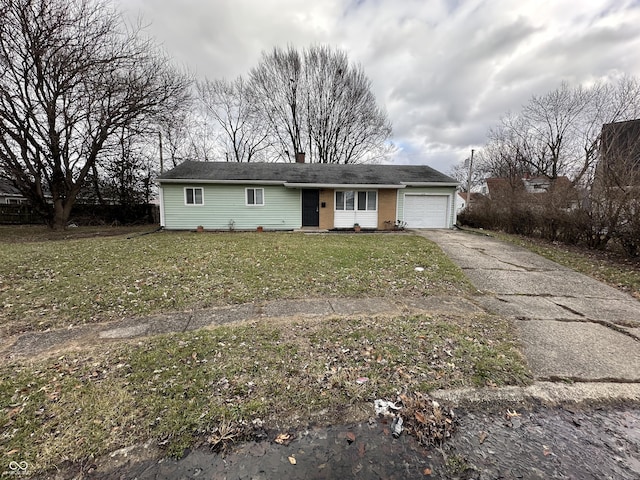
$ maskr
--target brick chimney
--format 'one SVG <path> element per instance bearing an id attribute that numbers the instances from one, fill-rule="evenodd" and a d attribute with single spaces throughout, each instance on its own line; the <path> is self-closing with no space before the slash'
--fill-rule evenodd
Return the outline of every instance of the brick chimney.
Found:
<path id="1" fill-rule="evenodd" d="M 305 153 L 303 152 L 296 152 L 295 157 L 296 163 L 305 163 Z"/>

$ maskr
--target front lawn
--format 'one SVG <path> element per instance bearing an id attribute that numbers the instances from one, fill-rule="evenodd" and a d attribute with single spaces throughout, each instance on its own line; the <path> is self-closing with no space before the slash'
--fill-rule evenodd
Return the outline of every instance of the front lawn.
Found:
<path id="1" fill-rule="evenodd" d="M 68 462 L 88 470 L 97 456 L 149 440 L 170 455 L 180 456 L 186 448 L 202 445 L 218 448 L 226 441 L 239 441 L 266 430 L 272 438 L 290 428 L 360 421 L 372 415 L 372 402 L 378 398 L 394 399 L 398 393 L 468 386 L 522 385 L 531 381 L 510 322 L 473 309 L 466 314 L 443 310 L 416 316 L 360 315 L 347 318 L 269 319 L 82 348 L 56 354 L 56 358 L 33 358 L 0 365 L 0 465 L 27 462 L 31 474 L 53 471 Z M 143 236 L 144 229 L 111 237 L 109 232 L 76 230 L 44 242 L 47 233 L 27 235 L 28 230 L 0 232 L 0 335 L 102 321 L 118 318 L 241 302 L 318 297 L 469 295 L 471 290 L 460 269 L 450 262 L 436 245 L 422 237 L 405 234 L 358 234 L 310 235 L 287 233 L 155 233 Z"/>
<path id="2" fill-rule="evenodd" d="M 146 235 L 76 238 L 57 241 L 18 242 L 4 230 L 0 237 L 14 239 L 1 244 L 0 255 L 0 335 L 111 320 L 154 313 L 266 300 L 324 297 L 454 294 L 467 291 L 468 285 L 460 270 L 449 261 L 436 245 L 419 236 L 386 234 L 358 234 L 310 235 L 290 233 L 155 233 Z M 416 272 L 414 267 L 424 267 L 423 271 Z"/>
<path id="3" fill-rule="evenodd" d="M 495 385 L 521 385 L 531 380 L 514 343 L 511 323 L 492 316 L 480 313 L 454 316 L 444 314 L 390 317 L 367 317 L 266 321 L 156 337 L 135 343 L 105 346 L 82 352 L 72 352 L 47 361 L 0 366 L 0 461 L 7 466 L 11 461 L 28 462 L 30 472 L 42 472 L 68 461 L 89 467 L 96 456 L 150 439 L 171 455 L 180 456 L 185 448 L 203 444 L 214 448 L 222 438 L 242 440 L 259 425 L 270 432 L 270 438 L 293 427 L 362 421 L 373 415 L 372 402 L 379 397 L 394 400 L 398 392 L 426 392 L 438 388 Z"/>

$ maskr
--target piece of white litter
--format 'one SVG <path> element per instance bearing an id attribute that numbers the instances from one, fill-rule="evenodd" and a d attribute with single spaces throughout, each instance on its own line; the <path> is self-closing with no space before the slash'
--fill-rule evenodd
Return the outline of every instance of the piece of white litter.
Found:
<path id="1" fill-rule="evenodd" d="M 424 269 L 423 267 L 415 267 L 415 269 L 413 269 L 417 272 L 421 272 L 425 270 Z"/>
<path id="2" fill-rule="evenodd" d="M 402 408 L 396 406 L 393 402 L 387 401 L 380 399 L 375 399 L 374 404 L 376 415 L 390 415 L 394 414 L 389 410 L 399 410 Z"/>

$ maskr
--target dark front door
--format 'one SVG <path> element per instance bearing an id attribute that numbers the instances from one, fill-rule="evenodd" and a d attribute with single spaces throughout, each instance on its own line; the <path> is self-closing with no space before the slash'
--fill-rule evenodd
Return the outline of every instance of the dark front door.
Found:
<path id="1" fill-rule="evenodd" d="M 302 192 L 302 226 L 317 227 L 319 226 L 319 190 L 314 190 L 304 189 Z"/>

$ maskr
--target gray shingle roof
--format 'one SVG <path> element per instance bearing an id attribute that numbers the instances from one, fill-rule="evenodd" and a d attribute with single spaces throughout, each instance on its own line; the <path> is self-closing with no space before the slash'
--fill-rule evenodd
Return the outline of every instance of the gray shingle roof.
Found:
<path id="1" fill-rule="evenodd" d="M 5 196 L 21 196 L 21 194 L 17 188 L 10 182 L 9 181 L 4 179 L 0 179 L 0 195 Z"/>
<path id="2" fill-rule="evenodd" d="M 157 178 L 161 181 L 195 180 L 212 182 L 221 181 L 274 182 L 309 184 L 342 185 L 356 184 L 377 185 L 400 185 L 408 183 L 432 183 L 457 184 L 456 180 L 425 165 L 398 165 L 338 164 L 256 163 L 186 161 Z"/>

